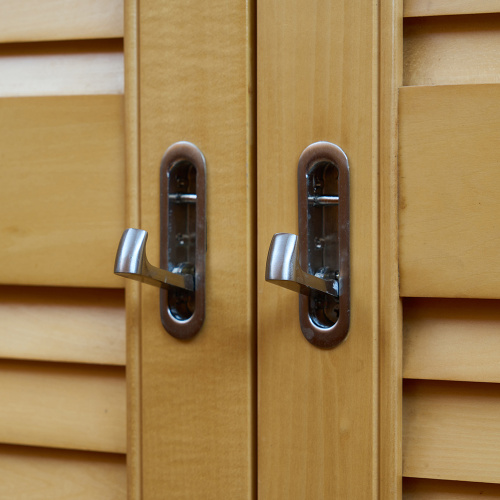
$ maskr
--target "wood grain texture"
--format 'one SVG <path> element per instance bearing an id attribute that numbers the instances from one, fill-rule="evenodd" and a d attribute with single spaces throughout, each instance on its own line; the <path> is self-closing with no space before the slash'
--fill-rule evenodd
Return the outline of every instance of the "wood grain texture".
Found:
<path id="1" fill-rule="evenodd" d="M 67 450 L 56 450 L 18 446 L 0 445 L 0 497 L 5 499 L 28 500 L 75 500 L 123 500 L 127 499 L 125 456 L 121 455 L 71 451 Z"/>
<path id="2" fill-rule="evenodd" d="M 377 44 L 374 30 L 379 20 L 376 2 L 342 2 L 300 1 L 293 3 L 277 0 L 258 3 L 257 23 L 258 105 L 258 396 L 258 465 L 259 499 L 314 498 L 370 499 L 378 496 L 377 416 L 378 310 L 378 243 L 377 206 L 378 172 Z M 313 347 L 302 335 L 299 324 L 297 294 L 265 282 L 265 264 L 271 237 L 278 232 L 297 233 L 297 165 L 300 154 L 307 145 L 320 140 L 331 141 L 345 150 L 350 165 L 351 229 L 351 324 L 348 339 L 336 349 L 326 351 Z"/>
<path id="3" fill-rule="evenodd" d="M 403 495 L 404 500 L 487 500 L 500 499 L 500 485 L 496 484 L 477 483 L 454 481 L 447 481 L 407 478 L 403 479 L 404 494 Z"/>
<path id="4" fill-rule="evenodd" d="M 1 174 L 0 195 L 2 202 L 0 216 L 0 259 L 7 264 L 0 268 L 0 283 L 11 284 L 102 287 L 123 288 L 123 280 L 114 276 L 112 272 L 116 249 L 124 224 L 124 192 L 125 186 L 123 120 L 123 100 L 122 96 L 85 96 L 0 99 Z"/>
<path id="5" fill-rule="evenodd" d="M 399 152 L 400 180 L 400 259 L 401 294 L 405 296 L 454 297 L 469 298 L 500 298 L 500 261 L 498 257 L 500 238 L 500 196 L 499 154 L 500 150 L 500 85 L 467 85 L 465 86 L 403 87 L 400 92 L 400 148 Z"/>
<path id="6" fill-rule="evenodd" d="M 2 412 L 0 412 L 0 443 L 15 444 L 97 451 L 124 453 L 126 448 L 126 414 L 125 374 L 123 368 L 117 368 L 76 365 L 11 361 L 3 360 L 0 364 L 0 399 L 2 403 Z"/>
<path id="7" fill-rule="evenodd" d="M 141 385 L 141 284 L 132 280 L 125 280 L 127 339 L 127 496 L 127 500 L 142 500 L 142 466 Z M 140 228 L 140 179 L 139 156 L 139 84 L 138 9 L 138 0 L 125 0 L 125 33 L 124 40 L 125 62 L 125 138 L 126 166 L 126 223 L 128 227 Z"/>
<path id="8" fill-rule="evenodd" d="M 11 97 L 53 95 L 123 94 L 124 86 L 123 40 L 101 40 L 95 41 L 28 43 L 4 44 L 0 45 L 0 97 Z"/>
<path id="9" fill-rule="evenodd" d="M 0 291 L 0 357 L 5 358 L 118 365 L 125 365 L 125 304 L 123 291 L 94 289 L 1 286 Z"/>
<path id="10" fill-rule="evenodd" d="M 158 309 L 158 290 L 144 286 L 142 292 L 142 400 L 143 496 L 149 500 L 165 498 L 165 491 L 171 498 L 250 499 L 254 496 L 253 415 L 254 371 L 253 367 L 254 321 L 253 299 L 255 267 L 252 252 L 254 241 L 251 222 L 255 208 L 251 198 L 254 182 L 252 131 L 253 127 L 252 102 L 253 87 L 251 29 L 252 4 L 242 0 L 235 2 L 216 0 L 211 2 L 150 0 L 141 3 L 139 23 L 140 97 L 141 227 L 150 233 L 149 247 L 151 262 L 158 263 L 159 219 L 159 163 L 167 147 L 180 140 L 190 141 L 200 148 L 207 160 L 207 229 L 206 318 L 201 332 L 191 342 L 180 342 L 167 334 L 161 324 Z"/>
<path id="11" fill-rule="evenodd" d="M 379 499 L 400 500 L 402 492 L 401 480 L 402 472 L 402 307 L 399 295 L 398 244 L 398 92 L 402 82 L 403 65 L 402 0 L 389 0 L 380 2 L 380 144 L 379 148 L 380 162 L 379 190 L 380 204 L 379 236 L 380 246 L 380 297 L 385 298 L 379 302 L 380 346 L 379 370 L 380 410 L 379 465 L 380 477 Z"/>
<path id="12" fill-rule="evenodd" d="M 410 477 L 500 483 L 500 456 L 498 452 L 500 445 L 500 386 L 496 384 L 418 381 L 411 380 L 404 383 L 403 446 L 403 474 Z"/>
<path id="13" fill-rule="evenodd" d="M 500 349 L 500 302 L 493 300 L 435 299 L 405 299 L 404 307 L 404 376 L 408 378 L 423 379 L 451 380 L 500 383 L 500 365 L 498 361 L 498 353 Z"/>
<path id="14" fill-rule="evenodd" d="M 404 71 L 403 84 L 407 86 L 422 85 L 440 85 L 490 83 L 500 83 L 500 59 L 498 55 L 498 47 L 500 43 L 500 14 L 488 14 L 484 15 L 405 19 L 404 26 Z"/>
<path id="15" fill-rule="evenodd" d="M 404 17 L 432 16 L 455 15 L 470 14 L 489 13 L 500 12 L 500 0 L 404 0 Z"/>
<path id="16" fill-rule="evenodd" d="M 123 0 L 45 0 L 41 2 L 34 0 L 6 0 L 0 3 L 0 42 L 15 42 L 53 40 L 68 40 L 98 38 L 114 38 L 123 36 Z"/>

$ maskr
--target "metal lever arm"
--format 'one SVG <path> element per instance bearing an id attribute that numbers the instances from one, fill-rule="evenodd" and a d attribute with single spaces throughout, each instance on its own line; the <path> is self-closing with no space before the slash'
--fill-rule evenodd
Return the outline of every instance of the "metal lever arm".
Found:
<path id="1" fill-rule="evenodd" d="M 298 238 L 296 235 L 287 233 L 278 233 L 273 236 L 270 246 L 267 259 L 265 280 L 283 287 L 300 293 L 307 294 L 309 289 L 316 290 L 338 298 L 338 281 L 334 279 L 324 279 L 306 272 L 300 267 L 298 256 Z"/>
<path id="2" fill-rule="evenodd" d="M 146 254 L 146 242 L 149 235 L 145 230 L 129 228 L 125 230 L 121 238 L 117 252 L 115 262 L 114 273 L 120 276 L 163 288 L 167 288 L 171 286 L 182 288 L 190 291 L 194 291 L 194 277 L 190 274 L 186 274 L 174 273 L 151 265 L 147 259 Z"/>

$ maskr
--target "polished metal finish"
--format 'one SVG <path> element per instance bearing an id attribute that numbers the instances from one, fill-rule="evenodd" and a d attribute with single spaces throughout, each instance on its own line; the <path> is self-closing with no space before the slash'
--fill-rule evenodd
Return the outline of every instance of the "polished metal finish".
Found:
<path id="1" fill-rule="evenodd" d="M 196 203 L 197 199 L 197 195 L 195 194 L 185 194 L 177 193 L 175 194 L 170 194 L 168 195 L 169 201 L 176 201 L 182 203 Z"/>
<path id="2" fill-rule="evenodd" d="M 307 340 L 317 347 L 332 348 L 344 341 L 348 334 L 350 323 L 350 245 L 349 238 L 350 228 L 349 170 L 348 159 L 343 150 L 334 144 L 326 142 L 318 142 L 306 147 L 299 160 L 297 175 L 298 182 L 299 218 L 299 256 L 301 267 L 316 275 L 321 274 L 327 277 L 335 277 L 338 283 L 339 297 L 334 299 L 322 293 L 311 291 L 308 296 L 300 295 L 299 300 L 299 312 L 301 329 Z M 312 197 L 324 201 L 316 204 L 308 201 Z"/>
<path id="3" fill-rule="evenodd" d="M 309 289 L 316 290 L 325 293 L 334 297 L 338 297 L 338 282 L 334 279 L 324 279 L 308 273 L 302 270 L 299 263 L 298 254 L 298 238 L 296 235 L 287 233 L 278 233 L 273 236 L 270 246 L 267 259 L 265 280 L 294 291 L 307 294 Z"/>
<path id="4" fill-rule="evenodd" d="M 299 292 L 299 312 L 301 329 L 306 339 L 315 346 L 328 349 L 337 346 L 347 337 L 350 323 L 349 228 L 349 168 L 346 154 L 337 146 L 327 142 L 318 142 L 307 147 L 300 156 L 298 169 L 299 236 L 281 233 L 276 234 L 271 242 L 266 269 L 266 280 L 292 290 Z"/>
<path id="5" fill-rule="evenodd" d="M 318 206 L 323 205 L 338 205 L 339 201 L 339 197 L 337 196 L 308 196 L 308 202 Z"/>
<path id="6" fill-rule="evenodd" d="M 115 262 L 114 273 L 120 276 L 149 284 L 154 286 L 166 288 L 172 286 L 188 290 L 194 290 L 194 283 L 193 276 L 189 274 L 180 274 L 171 272 L 154 266 L 149 263 L 146 254 L 146 245 L 148 234 L 145 230 L 130 228 L 125 230 L 121 238 L 117 252 Z"/>
<path id="7" fill-rule="evenodd" d="M 169 147 L 161 161 L 160 176 L 160 266 L 171 271 L 184 270 L 193 274 L 194 282 L 194 291 L 184 290 L 172 287 L 160 290 L 160 309 L 162 324 L 167 332 L 178 339 L 187 340 L 196 335 L 202 327 L 205 316 L 205 276 L 206 254 L 206 163 L 202 152 L 190 142 L 179 142 Z"/>
<path id="8" fill-rule="evenodd" d="M 176 338 L 184 340 L 192 338 L 202 327 L 205 315 L 206 206 L 206 165 L 204 156 L 196 146 L 187 142 L 179 142 L 168 148 L 161 162 L 160 175 L 160 268 L 151 265 L 146 256 L 147 231 L 129 228 L 123 233 L 116 256 L 115 273 L 121 276 L 160 287 L 160 313 L 163 326 L 168 333 Z"/>

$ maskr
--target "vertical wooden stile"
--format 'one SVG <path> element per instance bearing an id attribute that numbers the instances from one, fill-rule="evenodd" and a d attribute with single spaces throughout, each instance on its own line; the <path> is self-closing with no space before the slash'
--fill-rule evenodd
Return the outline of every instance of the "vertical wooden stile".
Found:
<path id="1" fill-rule="evenodd" d="M 159 169 L 162 156 L 168 147 L 179 141 L 190 141 L 201 150 L 206 160 L 207 211 L 206 314 L 202 330 L 190 341 L 181 341 L 169 336 L 160 322 L 157 288 L 142 285 L 140 320 L 137 312 L 131 321 L 140 321 L 140 345 L 135 344 L 133 358 L 140 351 L 139 372 L 140 423 L 141 487 L 133 486 L 148 500 L 169 498 L 250 499 L 254 494 L 254 364 L 255 269 L 254 258 L 254 177 L 253 2 L 219 0 L 214 2 L 142 0 L 137 9 L 138 49 L 138 111 L 140 218 L 141 228 L 149 232 L 148 255 L 153 264 L 159 263 Z"/>
<path id="2" fill-rule="evenodd" d="M 373 499 L 378 497 L 378 315 L 378 229 L 378 23 L 379 15 L 377 2 L 365 1 L 299 1 L 294 3 L 272 0 L 259 3 L 257 16 L 258 112 L 258 392 L 259 403 L 258 440 L 259 499 L 304 498 Z M 333 350 L 321 350 L 308 343 L 300 332 L 297 295 L 264 281 L 265 263 L 271 237 L 278 232 L 297 233 L 297 164 L 300 154 L 310 144 L 320 140 L 335 143 L 344 150 L 349 160 L 351 193 L 351 329 L 346 341 Z"/>
<path id="3" fill-rule="evenodd" d="M 382 0 L 379 7 L 380 11 L 380 119 L 379 123 L 380 137 L 380 174 L 379 179 L 380 201 L 380 219 L 379 224 L 380 246 L 379 292 L 380 302 L 380 366 L 379 370 L 380 404 L 379 436 L 380 478 L 380 499 L 397 500 L 402 499 L 402 307 L 399 294 L 398 255 L 398 92 L 402 82 L 402 38 L 403 21 L 402 16 L 403 0 Z"/>
<path id="4" fill-rule="evenodd" d="M 126 227 L 140 228 L 140 195 L 139 172 L 139 91 L 138 59 L 139 55 L 138 37 L 138 0 L 125 0 L 124 35 L 125 69 L 125 144 L 126 166 Z M 128 500 L 140 500 L 142 496 L 142 480 L 141 469 L 142 465 L 141 446 L 141 351 L 140 347 L 141 321 L 141 287 L 139 283 L 128 280 L 125 287 L 126 301 L 127 345 L 127 480 Z"/>

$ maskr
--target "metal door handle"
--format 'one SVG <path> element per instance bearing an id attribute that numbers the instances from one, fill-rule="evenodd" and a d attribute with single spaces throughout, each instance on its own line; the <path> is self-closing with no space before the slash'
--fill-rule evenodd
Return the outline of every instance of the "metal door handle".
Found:
<path id="1" fill-rule="evenodd" d="M 194 276 L 191 274 L 183 274 L 171 272 L 154 266 L 149 263 L 146 254 L 146 245 L 148 234 L 145 230 L 130 228 L 125 230 L 121 238 L 117 252 L 115 262 L 114 273 L 120 276 L 163 288 L 173 286 L 192 291 L 194 290 Z"/>
<path id="2" fill-rule="evenodd" d="M 206 196 L 206 165 L 204 156 L 196 146 L 187 142 L 179 142 L 168 148 L 161 162 L 160 171 L 160 268 L 150 264 L 146 256 L 146 243 L 148 234 L 145 230 L 129 228 L 123 233 L 117 252 L 115 264 L 115 273 L 121 276 L 160 287 L 160 311 L 162 323 L 167 332 L 178 339 L 190 339 L 201 329 L 205 314 Z"/>
<path id="3" fill-rule="evenodd" d="M 306 289 L 310 289 L 325 293 L 334 297 L 338 297 L 338 281 L 335 279 L 326 279 L 322 276 L 313 275 L 303 271 L 299 264 L 298 251 L 298 238 L 296 235 L 287 233 L 278 233 L 273 236 L 269 249 L 266 266 L 266 280 L 283 287 L 301 293 L 309 293 Z"/>
<path id="4" fill-rule="evenodd" d="M 266 280 L 300 293 L 299 307 L 301 330 L 308 341 L 317 347 L 330 348 L 337 346 L 347 337 L 350 321 L 349 224 L 349 168 L 347 156 L 337 145 L 325 142 L 317 142 L 307 147 L 300 156 L 298 167 L 299 234 L 278 233 L 274 235 L 270 246 L 266 268 Z"/>

